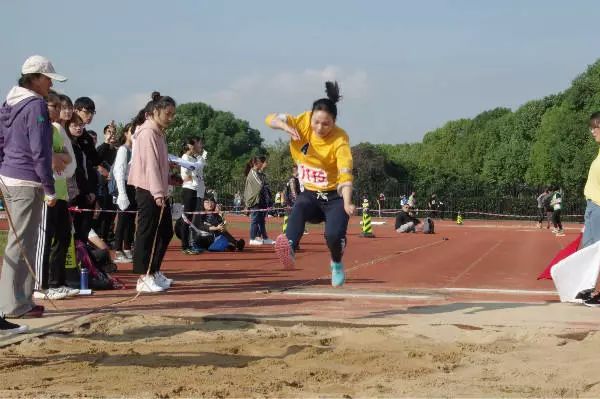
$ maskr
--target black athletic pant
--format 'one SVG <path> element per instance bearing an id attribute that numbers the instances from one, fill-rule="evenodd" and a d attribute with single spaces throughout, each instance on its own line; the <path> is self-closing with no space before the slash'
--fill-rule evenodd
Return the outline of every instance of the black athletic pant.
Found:
<path id="1" fill-rule="evenodd" d="M 107 243 L 109 242 L 110 236 L 115 218 L 116 213 L 112 212 L 101 212 L 98 218 L 98 230 L 96 233 Z M 114 211 L 118 208 L 113 204 L 113 200 L 112 196 L 108 194 L 98 198 L 99 205 L 102 210 Z M 105 192 L 109 191 L 106 188 Z"/>
<path id="2" fill-rule="evenodd" d="M 124 249 L 130 249 L 134 239 L 136 214 L 132 212 L 137 211 L 136 198 L 136 192 L 135 187 L 128 185 L 127 184 L 126 191 L 130 204 L 126 211 L 128 212 L 119 212 L 116 228 L 114 249 L 121 251 Z"/>
<path id="3" fill-rule="evenodd" d="M 292 247 L 295 247 L 304 233 L 306 222 L 316 223 L 325 222 L 325 237 L 333 262 L 340 262 L 342 258 L 344 248 L 346 244 L 346 235 L 349 218 L 348 214 L 345 212 L 343 198 L 335 191 L 319 193 L 306 190 L 301 192 L 295 202 L 290 216 L 288 222 L 286 233 L 288 240 L 292 241 Z"/>
<path id="4" fill-rule="evenodd" d="M 193 215 L 187 213 L 189 212 L 195 212 L 200 210 L 203 205 L 203 200 L 197 197 L 197 191 L 187 188 L 182 188 L 182 204 L 188 220 L 193 223 L 195 219 L 198 215 Z M 190 247 L 190 231 L 189 227 L 186 223 L 184 228 L 182 230 L 182 235 L 181 239 L 182 249 L 186 249 Z"/>
<path id="5" fill-rule="evenodd" d="M 546 216 L 546 213 L 544 208 L 538 208 L 538 223 L 541 224 L 542 224 Z"/>
<path id="6" fill-rule="evenodd" d="M 89 233 L 92 228 L 93 216 L 93 212 L 73 212 L 72 215 L 73 219 L 73 223 L 75 231 L 75 239 L 87 243 Z M 73 205 L 82 209 L 94 209 L 94 203 L 88 201 L 87 196 L 80 194 L 72 201 Z"/>
<path id="7" fill-rule="evenodd" d="M 36 254 L 35 265 L 36 273 L 41 281 L 41 287 L 36 283 L 36 289 L 58 288 L 65 285 L 65 265 L 68 248 L 71 240 L 71 220 L 68 208 L 68 203 L 63 200 L 57 200 L 55 207 L 49 207 L 44 203 L 42 214 L 42 219 Z"/>
<path id="8" fill-rule="evenodd" d="M 157 206 L 153 197 L 149 191 L 137 187 L 136 192 L 136 200 L 138 208 L 138 221 L 135 239 L 135 250 L 133 258 L 133 272 L 139 274 L 146 274 L 151 258 L 150 273 L 154 273 L 160 270 L 161 264 L 167 250 L 170 241 L 173 235 L 173 230 L 170 203 L 166 203 L 161 217 L 161 208 Z M 152 256 L 152 250 L 154 244 L 154 256 Z"/>
<path id="9" fill-rule="evenodd" d="M 554 210 L 552 216 L 552 220 L 554 227 L 559 229 L 562 230 L 563 228 L 561 221 L 561 211 L 559 208 L 558 210 Z"/>

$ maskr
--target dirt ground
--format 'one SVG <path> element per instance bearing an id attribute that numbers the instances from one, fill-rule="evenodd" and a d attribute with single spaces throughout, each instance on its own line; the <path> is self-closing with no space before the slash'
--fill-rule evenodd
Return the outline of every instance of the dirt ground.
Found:
<path id="1" fill-rule="evenodd" d="M 81 320 L 71 332 L 30 339 L 0 350 L 0 397 L 131 397 L 154 398 L 197 397 L 409 397 L 424 396 L 447 397 L 600 397 L 599 359 L 600 333 L 584 330 L 568 333 L 548 328 L 426 324 L 377 327 L 320 326 L 303 324 L 276 326 L 237 321 L 206 321 L 202 319 L 113 314 L 99 314 Z"/>

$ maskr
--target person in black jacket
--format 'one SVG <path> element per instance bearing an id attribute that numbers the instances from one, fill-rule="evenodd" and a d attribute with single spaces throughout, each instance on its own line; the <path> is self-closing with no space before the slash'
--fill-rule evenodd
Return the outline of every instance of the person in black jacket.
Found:
<path id="1" fill-rule="evenodd" d="M 75 198 L 70 199 L 71 205 L 84 209 L 94 209 L 96 187 L 97 181 L 95 169 L 89 170 L 85 152 L 81 144 L 86 142 L 80 139 L 83 134 L 84 124 L 82 120 L 77 114 L 73 114 L 71 120 L 66 123 L 66 130 L 71 140 L 77 165 L 75 173 L 75 178 L 78 194 Z M 75 239 L 86 242 L 91 227 L 92 216 L 92 212 L 83 212 L 81 213 L 73 213 L 73 222 L 75 230 Z"/>
<path id="2" fill-rule="evenodd" d="M 219 236 L 224 236 L 229 243 L 229 249 L 243 251 L 246 242 L 243 239 L 237 240 L 227 231 L 226 224 L 222 216 L 215 211 L 216 207 L 216 202 L 213 197 L 207 196 L 204 200 L 204 210 L 206 213 L 199 216 L 194 222 L 198 230 L 195 235 L 194 240 L 197 246 L 204 249 L 208 249 L 216 239 Z"/>
<path id="3" fill-rule="evenodd" d="M 99 182 L 98 172 L 97 167 L 101 164 L 101 160 L 97 153 L 93 137 L 88 132 L 84 127 L 91 123 L 96 112 L 95 108 L 95 104 L 91 98 L 87 97 L 79 97 L 74 104 L 74 108 L 73 117 L 78 116 L 81 125 L 81 132 L 75 132 L 79 135 L 73 135 L 74 139 L 74 147 L 78 145 L 82 158 L 81 164 L 79 161 L 77 167 L 82 169 L 79 174 L 78 182 L 78 187 L 80 191 L 80 195 L 73 201 L 76 206 L 87 209 L 95 209 L 97 200 L 97 189 Z M 84 212 L 74 216 L 74 222 L 76 233 L 76 238 L 86 243 L 90 229 L 92 228 L 93 216 L 93 212 Z M 74 149 L 77 159 L 77 150 Z M 80 181 L 85 187 L 79 185 Z M 68 129 L 66 133 L 70 133 Z"/>
<path id="4" fill-rule="evenodd" d="M 421 221 L 410 214 L 410 205 L 406 204 L 402 206 L 402 210 L 397 214 L 395 224 L 395 228 L 396 232 L 401 233 L 405 233 L 416 232 L 417 228 L 419 228 L 421 224 Z"/>
<path id="5" fill-rule="evenodd" d="M 112 196 L 108 192 L 108 176 L 115 161 L 118 148 L 116 138 L 117 134 L 117 130 L 115 122 L 111 121 L 112 122 L 104 127 L 104 143 L 100 144 L 96 149 L 99 159 L 102 161 L 98 167 L 99 175 L 99 183 L 97 195 L 97 203 L 102 210 L 116 211 Z M 115 216 L 115 212 L 101 212 L 98 216 L 95 228 L 99 235 L 104 241 L 108 242 L 112 241 L 113 235 L 112 233 Z"/>

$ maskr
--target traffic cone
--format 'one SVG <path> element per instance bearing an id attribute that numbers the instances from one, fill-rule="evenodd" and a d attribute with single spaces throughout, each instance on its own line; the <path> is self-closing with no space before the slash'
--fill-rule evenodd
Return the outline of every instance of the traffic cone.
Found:
<path id="1" fill-rule="evenodd" d="M 461 213 L 459 211 L 457 217 L 456 221 L 457 225 L 462 225 L 463 223 L 463 217 Z"/>
<path id="2" fill-rule="evenodd" d="M 364 209 L 363 211 L 362 220 L 362 230 L 361 237 L 368 238 L 374 238 L 373 230 L 371 221 L 371 217 L 369 214 L 368 209 Z"/>
<path id="3" fill-rule="evenodd" d="M 282 227 L 282 231 L 285 235 L 286 232 L 288 221 L 289 216 L 288 215 L 284 215 Z"/>

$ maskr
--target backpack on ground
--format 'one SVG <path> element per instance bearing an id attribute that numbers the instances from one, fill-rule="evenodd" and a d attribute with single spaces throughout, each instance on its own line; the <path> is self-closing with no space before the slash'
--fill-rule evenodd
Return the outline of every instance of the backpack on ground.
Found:
<path id="1" fill-rule="evenodd" d="M 424 219 L 423 226 L 423 233 L 426 234 L 434 234 L 435 232 L 434 221 L 430 218 L 428 217 Z"/>

